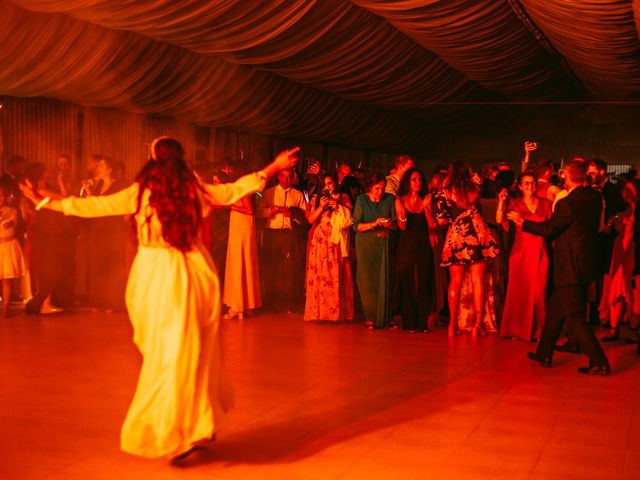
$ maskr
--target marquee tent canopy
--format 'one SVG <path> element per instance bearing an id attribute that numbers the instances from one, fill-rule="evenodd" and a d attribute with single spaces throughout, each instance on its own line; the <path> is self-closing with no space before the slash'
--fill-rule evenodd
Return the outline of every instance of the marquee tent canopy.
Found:
<path id="1" fill-rule="evenodd" d="M 576 135 L 604 138 L 610 143 L 624 146 L 629 140 L 629 128 L 638 122 L 640 82 L 639 0 L 214 0 L 0 0 L 0 94 L 22 97 L 44 96 L 91 106 L 105 106 L 135 112 L 172 116 L 203 125 L 227 126 L 261 133 L 327 140 L 360 147 L 426 152 L 434 143 L 472 133 L 477 136 L 524 135 L 528 128 L 551 142 Z"/>

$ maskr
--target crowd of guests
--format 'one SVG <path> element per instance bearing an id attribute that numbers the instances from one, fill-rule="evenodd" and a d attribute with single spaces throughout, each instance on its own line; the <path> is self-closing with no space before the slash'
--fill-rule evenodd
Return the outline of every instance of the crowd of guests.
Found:
<path id="1" fill-rule="evenodd" d="M 466 332 L 478 336 L 496 332 L 504 337 L 530 342 L 566 335 L 567 343 L 556 345 L 559 351 L 588 353 L 591 362 L 584 373 L 607 374 L 610 366 L 588 322 L 611 330 L 601 341 L 636 343 L 640 306 L 640 293 L 634 289 L 640 230 L 640 222 L 634 222 L 638 183 L 634 170 L 610 180 L 604 160 L 575 157 L 557 170 L 552 162 L 542 159 L 532 160 L 537 144 L 526 141 L 521 171 L 513 171 L 508 164 L 490 165 L 475 173 L 464 161 L 435 167 L 429 180 L 407 155 L 397 157 L 391 173 L 353 171 L 348 164 L 337 165 L 334 172 L 323 172 L 318 162 L 312 160 L 304 174 L 291 170 L 279 173 L 277 184 L 252 201 L 246 199 L 242 214 L 251 218 L 250 226 L 241 233 L 230 227 L 226 259 L 225 298 L 235 298 L 226 317 L 238 318 L 263 305 L 275 311 L 299 311 L 307 321 L 363 321 L 369 329 L 398 328 L 408 333 L 426 332 L 448 321 L 448 332 L 452 337 Z M 532 352 L 532 358 L 550 366 L 556 340 L 549 351 Z M 545 325 L 551 316 L 554 333 L 545 332 Z M 555 302 L 553 292 L 563 292 Z"/>
<path id="2" fill-rule="evenodd" d="M 124 179 L 124 165 L 101 155 L 91 155 L 87 160 L 87 170 L 80 181 L 74 178 L 70 155 L 59 155 L 52 170 L 43 163 L 29 163 L 25 158 L 15 155 L 8 160 L 4 173 L 0 178 L 0 203 L 2 211 L 2 221 L 0 235 L 0 272 L 3 283 L 3 314 L 8 316 L 11 299 L 24 301 L 26 313 L 51 314 L 60 312 L 64 309 L 81 306 L 107 312 L 124 310 L 123 298 L 127 271 L 126 248 L 129 235 L 129 224 L 120 218 L 80 219 L 65 216 L 58 212 L 36 208 L 23 198 L 19 186 L 26 181 L 51 198 L 58 199 L 70 196 L 97 196 L 113 194 L 128 185 Z"/>
<path id="3" fill-rule="evenodd" d="M 538 144 L 525 141 L 521 171 L 513 171 L 508 164 L 492 165 L 475 172 L 463 161 L 435 166 L 429 179 L 410 156 L 398 155 L 390 172 L 365 171 L 346 164 L 336 165 L 335 171 L 323 171 L 319 162 L 311 158 L 304 173 L 291 169 L 279 171 L 276 184 L 257 195 L 243 198 L 229 208 L 217 208 L 208 215 L 203 237 L 220 273 L 226 319 L 242 318 L 259 309 L 302 313 L 305 321 L 362 321 L 369 329 L 398 328 L 408 333 L 428 332 L 435 327 L 447 324 L 450 337 L 467 332 L 476 336 L 492 333 L 541 345 L 531 358 L 549 367 L 554 350 L 589 354 L 588 373 L 609 373 L 608 361 L 588 322 L 611 328 L 603 342 L 636 342 L 640 310 L 640 290 L 635 290 L 635 279 L 640 269 L 640 221 L 635 221 L 638 184 L 634 171 L 610 180 L 604 160 L 576 158 L 556 169 L 552 162 L 542 159 L 532 160 Z M 11 160 L 0 182 L 2 278 L 3 299 L 11 298 L 11 278 L 27 276 L 22 295 L 31 298 L 28 311 L 50 313 L 78 298 L 78 285 L 90 285 L 83 294 L 87 305 L 108 310 L 122 309 L 126 261 L 127 228 L 122 219 L 70 220 L 54 212 L 20 209 L 18 183 L 22 177 L 54 196 L 111 194 L 124 186 L 120 170 L 108 158 L 91 156 L 88 173 L 80 184 L 70 181 L 70 157 L 60 156 L 55 174 L 48 174 L 42 164 L 28 164 L 18 157 Z M 231 182 L 249 171 L 243 163 L 225 160 L 212 177 L 215 184 Z M 565 344 L 555 345 L 562 332 L 569 338 Z"/>

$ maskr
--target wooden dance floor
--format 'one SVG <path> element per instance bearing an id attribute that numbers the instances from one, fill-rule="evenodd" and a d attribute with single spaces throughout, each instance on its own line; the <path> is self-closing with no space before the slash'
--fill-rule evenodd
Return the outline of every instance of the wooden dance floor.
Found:
<path id="1" fill-rule="evenodd" d="M 575 372 L 577 367 L 586 364 L 586 358 L 558 353 L 554 368 L 548 371 L 527 359 L 525 354 L 533 345 L 491 337 L 448 339 L 444 328 L 428 335 L 407 335 L 397 331 L 368 331 L 360 325 L 305 324 L 297 315 L 264 315 L 239 321 L 225 321 L 222 327 L 224 364 L 236 388 L 236 406 L 218 432 L 218 440 L 179 465 L 169 465 L 166 461 L 135 458 L 119 451 L 119 430 L 134 389 L 140 358 L 131 341 L 132 332 L 125 315 L 77 313 L 45 317 L 17 315 L 0 321 L 0 479 L 82 480 L 169 479 L 503 479 L 640 479 L 640 361 L 633 346 L 621 344 L 606 347 L 615 372 L 611 378 L 586 377 Z"/>

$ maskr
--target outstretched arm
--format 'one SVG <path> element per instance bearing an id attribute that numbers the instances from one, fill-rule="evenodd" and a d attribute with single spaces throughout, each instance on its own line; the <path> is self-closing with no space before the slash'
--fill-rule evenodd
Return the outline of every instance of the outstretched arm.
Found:
<path id="1" fill-rule="evenodd" d="M 230 205 L 236 202 L 241 198 L 247 195 L 255 193 L 262 190 L 266 184 L 267 179 L 276 174 L 279 170 L 291 168 L 296 164 L 299 147 L 281 152 L 275 160 L 268 165 L 262 170 L 242 177 L 233 183 L 212 185 L 213 184 L 200 183 L 205 192 L 206 199 L 210 205 Z"/>
<path id="2" fill-rule="evenodd" d="M 52 210 L 62 212 L 66 215 L 78 216 L 86 218 L 125 215 L 135 213 L 137 205 L 137 200 L 139 188 L 136 182 L 127 188 L 111 195 L 87 197 L 88 198 L 74 197 L 69 197 L 62 199 L 52 199 L 49 197 L 43 197 L 42 193 L 36 191 L 30 184 L 26 183 L 20 186 L 24 195 L 38 207 Z"/>

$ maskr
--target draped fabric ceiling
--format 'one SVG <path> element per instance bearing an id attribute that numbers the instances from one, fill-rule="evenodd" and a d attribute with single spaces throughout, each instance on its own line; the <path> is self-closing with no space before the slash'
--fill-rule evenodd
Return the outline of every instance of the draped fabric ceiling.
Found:
<path id="1" fill-rule="evenodd" d="M 91 106 L 105 106 L 134 112 L 171 116 L 206 126 L 226 126 L 265 134 L 293 136 L 309 140 L 322 140 L 358 147 L 426 154 L 445 142 L 453 150 L 461 148 L 456 139 L 471 134 L 489 143 L 502 137 L 532 135 L 546 139 L 551 146 L 569 138 L 579 145 L 587 135 L 605 135 L 609 143 L 624 144 L 629 136 L 617 135 L 615 126 L 631 127 L 639 120 L 633 105 L 640 97 L 640 43 L 638 39 L 639 0 L 167 0 L 0 0 L 0 94 L 23 97 L 44 96 Z M 622 154 L 635 156 L 640 148 L 633 141 Z"/>

